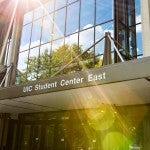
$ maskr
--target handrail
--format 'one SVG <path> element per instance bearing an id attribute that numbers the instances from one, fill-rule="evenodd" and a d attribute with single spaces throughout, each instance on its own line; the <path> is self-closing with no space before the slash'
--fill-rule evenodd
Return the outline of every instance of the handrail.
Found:
<path id="1" fill-rule="evenodd" d="M 8 66 L 7 67 L 8 70 L 4 77 L 0 84 L 0 86 L 1 88 L 6 78 L 10 71 L 13 66 L 13 64 L 12 64 Z M 8 69 L 8 68 L 9 68 L 10 69 Z"/>
<path id="2" fill-rule="evenodd" d="M 121 44 L 112 37 L 111 38 L 117 45 L 121 47 L 121 50 L 122 48 L 124 52 L 125 50 L 126 55 L 127 53 L 129 57 L 130 55 L 130 58 L 134 59 L 135 58 L 128 53 L 130 52 L 126 52 L 128 51 L 122 47 Z"/>
<path id="3" fill-rule="evenodd" d="M 80 59 L 78 58 L 80 57 L 87 52 L 96 45 L 100 42 L 107 37 L 111 44 L 113 44 L 113 47 L 119 57 L 122 62 L 124 62 L 124 60 L 121 53 L 118 49 L 115 44 L 117 42 L 113 39 L 115 38 L 112 38 L 110 34 L 106 34 L 102 37 L 88 48 L 80 54 L 74 58 L 68 63 L 60 68 L 60 70 L 59 70 L 50 77 L 53 77 L 57 75 L 61 72 L 76 60 Z M 20 73 L 20 75 L 24 74 L 16 68 L 13 64 L 12 64 L 8 66 L 7 65 L 5 69 L 7 69 L 7 71 L 1 83 L 0 82 L 0 86 L 1 88 L 7 76 L 10 72 L 11 68 L 14 67 L 17 72 L 18 76 Z M 126 50 L 122 48 L 126 53 L 127 54 Z M 117 44 L 121 47 L 121 46 L 118 42 Z"/>
<path id="4" fill-rule="evenodd" d="M 115 50 L 122 62 L 124 62 L 124 60 L 121 55 L 119 51 L 115 45 L 113 41 L 113 46 Z M 107 35 L 110 41 L 112 42 L 112 40 L 110 36 L 111 35 Z"/>
<path id="5" fill-rule="evenodd" d="M 117 42 L 108 34 L 106 35 L 104 36 L 99 40 L 84 51 L 80 54 L 77 56 L 67 64 L 65 65 L 58 71 L 54 74 L 51 76 L 53 77 L 57 75 L 67 67 L 73 62 L 83 55 L 84 53 L 88 51 L 93 47 L 100 42 L 105 38 L 107 37 L 105 36 L 107 36 L 111 43 L 113 43 L 113 47 L 116 52 L 118 55 L 121 61 L 124 62 L 124 60 L 121 53 L 119 51 L 115 44 Z M 125 51 L 126 53 L 126 50 Z"/>

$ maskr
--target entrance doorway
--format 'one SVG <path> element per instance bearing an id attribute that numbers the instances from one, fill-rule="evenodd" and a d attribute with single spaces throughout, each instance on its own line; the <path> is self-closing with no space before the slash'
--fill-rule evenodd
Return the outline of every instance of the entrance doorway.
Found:
<path id="1" fill-rule="evenodd" d="M 32 149 L 40 150 L 41 136 L 41 127 L 43 126 L 39 125 L 25 124 L 24 126 L 23 124 L 22 134 L 21 149 L 22 150 L 34 150 Z"/>
<path id="2" fill-rule="evenodd" d="M 81 112 L 79 117 L 78 115 L 75 111 L 71 111 L 69 112 L 65 112 L 45 113 L 41 113 L 42 115 L 41 116 L 37 114 L 24 114 L 22 115 L 20 120 L 21 124 L 20 131 L 20 136 L 19 140 L 20 140 L 18 148 L 20 150 L 73 150 L 96 150 L 100 149 L 99 143 L 97 142 L 100 142 L 98 135 L 99 136 L 98 132 L 93 128 L 90 125 L 86 118 L 85 114 Z"/>
<path id="3" fill-rule="evenodd" d="M 44 113 L 34 114 L 22 114 L 20 121 L 20 133 L 18 150 L 110 150 L 115 149 L 122 150 L 126 150 L 128 149 L 133 150 L 135 147 L 139 149 L 146 147 L 144 150 L 148 147 L 144 140 L 147 134 L 148 133 L 143 130 L 145 127 L 149 129 L 148 124 L 142 115 L 141 117 L 137 116 L 137 110 L 144 110 L 146 108 L 141 105 L 140 109 L 136 107 L 122 107 L 118 108 L 114 111 L 108 106 L 103 108 L 95 109 L 83 110 L 55 112 Z M 128 112 L 126 116 L 124 111 Z M 145 111 L 138 111 L 143 112 Z"/>
<path id="4" fill-rule="evenodd" d="M 22 130 L 22 137 L 21 144 L 19 149 L 22 150 L 69 150 L 94 150 L 98 149 L 96 143 L 96 136 L 95 131 L 91 128 L 87 127 L 87 125 L 85 124 L 81 124 L 81 122 L 77 122 L 73 124 L 72 124 L 68 122 L 55 124 L 51 122 L 47 123 L 35 124 L 27 124 L 23 125 Z"/>

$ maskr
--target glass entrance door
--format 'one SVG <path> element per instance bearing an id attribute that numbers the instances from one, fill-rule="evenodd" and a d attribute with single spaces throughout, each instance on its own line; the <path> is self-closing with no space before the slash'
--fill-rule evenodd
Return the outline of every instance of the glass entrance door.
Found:
<path id="1" fill-rule="evenodd" d="M 97 141 L 96 136 L 95 132 L 96 134 L 95 130 L 92 129 L 88 124 L 80 123 L 80 124 L 78 123 L 76 124 L 74 124 L 73 131 L 73 150 L 97 150 Z"/>
<path id="2" fill-rule="evenodd" d="M 41 138 L 41 125 L 33 125 L 31 128 L 31 132 L 30 137 L 31 141 L 30 139 L 31 150 L 40 150 L 40 145 L 42 136 Z"/>
<path id="3" fill-rule="evenodd" d="M 23 150 L 29 150 L 30 148 L 30 135 L 31 129 L 31 125 L 24 125 L 23 128 L 22 137 L 20 149 Z"/>
<path id="4" fill-rule="evenodd" d="M 70 150 L 71 149 L 70 145 L 71 147 L 71 137 L 69 135 L 69 128 L 65 127 L 64 124 L 59 124 L 57 125 L 56 126 L 55 142 L 55 148 L 53 149 L 57 150 L 61 149 L 62 150 Z"/>
<path id="5" fill-rule="evenodd" d="M 42 126 L 40 125 L 24 125 L 23 128 L 22 137 L 21 148 L 19 149 L 24 150 L 33 150 L 37 149 L 35 150 L 40 150 L 41 136 L 41 132 Z"/>
<path id="6" fill-rule="evenodd" d="M 22 141 L 19 150 L 97 150 L 97 140 L 95 135 L 95 131 L 87 125 L 86 124 L 82 124 L 79 122 L 72 124 L 68 122 L 65 122 L 61 123 L 56 123 L 36 124 L 30 124 L 32 125 L 27 124 L 23 126 L 22 135 Z"/>
<path id="7" fill-rule="evenodd" d="M 150 121 L 149 116 L 143 117 L 140 113 L 145 110 L 145 106 L 139 109 L 140 111 L 137 112 L 137 106 L 132 106 L 131 108 L 123 107 L 119 107 L 114 114 L 108 105 L 106 109 L 103 105 L 103 109 L 95 109 L 89 110 L 83 111 L 79 110 L 78 117 L 76 112 L 58 112 L 52 116 L 50 112 L 47 116 L 49 117 L 38 118 L 34 120 L 30 121 L 24 119 L 20 125 L 22 128 L 21 137 L 17 138 L 21 141 L 18 142 L 19 145 L 17 150 L 113 150 L 111 149 L 120 150 L 132 150 L 136 148 L 140 150 L 145 150 L 150 149 L 150 144 L 147 144 L 150 140 L 146 140 L 149 138 L 150 125 Z M 124 114 L 127 110 L 128 113 Z"/>
<path id="8" fill-rule="evenodd" d="M 54 150 L 54 145 L 55 133 L 54 135 L 55 129 L 55 125 L 53 124 L 46 124 L 44 130 L 44 138 L 43 136 L 44 140 L 43 150 Z"/>

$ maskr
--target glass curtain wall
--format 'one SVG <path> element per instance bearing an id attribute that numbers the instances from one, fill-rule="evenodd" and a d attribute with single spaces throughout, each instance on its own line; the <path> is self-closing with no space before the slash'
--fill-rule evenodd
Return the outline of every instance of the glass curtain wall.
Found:
<path id="1" fill-rule="evenodd" d="M 104 40 L 96 45 L 92 46 L 95 43 L 105 35 L 105 32 L 110 32 L 112 37 L 114 37 L 114 1 L 112 0 L 87 0 L 89 1 L 81 0 L 51 0 L 39 7 L 29 12 L 25 13 L 23 23 L 22 29 L 21 42 L 19 52 L 18 69 L 21 73 L 21 77 L 19 73 L 19 77 L 17 83 L 21 83 L 40 79 L 50 77 L 56 74 L 66 73 L 81 70 L 88 68 L 98 67 L 102 65 L 102 61 L 104 52 Z M 137 40 L 134 44 L 138 43 L 136 48 L 138 49 L 138 55 L 142 54 L 141 34 L 140 30 L 141 26 L 140 15 L 140 0 L 137 0 L 134 9 L 134 13 L 136 11 L 137 21 L 136 26 L 131 19 L 130 28 L 133 28 L 134 33 L 130 30 L 128 38 L 130 39 L 132 38 Z M 62 68 L 77 56 L 90 47 L 91 46 L 93 47 L 83 55 L 78 59 L 77 59 L 70 65 L 60 72 L 58 71 Z M 133 8 L 132 7 L 127 11 L 131 15 L 127 18 L 132 18 L 133 14 L 129 11 Z M 119 29 L 116 31 L 115 29 L 115 35 L 118 35 Z M 112 57 L 114 52 L 112 47 Z M 137 34 L 134 34 L 136 30 Z M 116 29 L 116 23 L 115 26 Z"/>
<path id="2" fill-rule="evenodd" d="M 23 22 L 22 31 L 21 42 L 19 52 L 18 69 L 22 74 L 17 83 L 35 80 L 52 76 L 60 70 L 63 65 L 65 65 L 92 45 L 104 35 L 105 31 L 110 30 L 113 34 L 113 2 L 109 0 L 106 1 L 102 0 L 87 0 L 89 1 L 81 0 L 52 0 L 35 9 L 25 14 Z M 100 55 L 104 55 L 103 54 L 104 49 L 102 45 L 93 46 L 83 57 L 78 60 L 74 61 L 73 64 L 64 70 L 63 69 L 63 73 L 74 72 L 74 70 L 79 70 L 93 67 L 101 65 Z"/>

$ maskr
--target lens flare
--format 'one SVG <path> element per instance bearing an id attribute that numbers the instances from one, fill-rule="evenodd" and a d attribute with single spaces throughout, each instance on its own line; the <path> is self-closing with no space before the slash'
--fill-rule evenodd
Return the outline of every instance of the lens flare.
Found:
<path id="1" fill-rule="evenodd" d="M 106 130 L 110 128 L 113 124 L 115 120 L 115 115 L 109 108 L 109 106 L 104 105 L 104 106 L 102 105 L 99 109 L 95 110 L 88 110 L 86 114 L 87 114 L 89 125 L 96 130 Z"/>
<path id="2" fill-rule="evenodd" d="M 106 150 L 128 150 L 129 148 L 129 146 L 131 143 L 130 139 L 123 135 L 122 133 L 118 132 L 111 132 L 107 134 L 106 135 L 103 141 L 103 149 Z"/>

